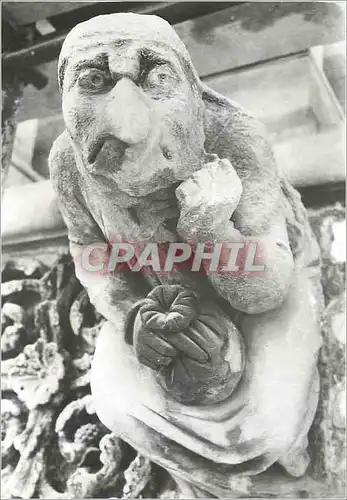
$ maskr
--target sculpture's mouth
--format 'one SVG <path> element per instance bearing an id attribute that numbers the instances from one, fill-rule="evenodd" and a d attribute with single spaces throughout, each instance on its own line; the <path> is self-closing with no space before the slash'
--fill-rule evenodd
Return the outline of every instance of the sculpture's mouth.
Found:
<path id="1" fill-rule="evenodd" d="M 112 156 L 118 164 L 122 160 L 124 155 L 126 151 L 129 146 L 130 145 L 118 139 L 111 135 L 105 135 L 107 136 L 102 136 L 93 142 L 89 148 L 87 160 L 90 165 L 95 163 L 101 151 L 105 147 L 110 147 L 112 150 Z"/>

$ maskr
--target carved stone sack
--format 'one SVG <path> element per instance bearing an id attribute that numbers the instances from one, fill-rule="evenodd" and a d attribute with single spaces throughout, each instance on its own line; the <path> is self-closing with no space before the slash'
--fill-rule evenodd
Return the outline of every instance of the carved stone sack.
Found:
<path id="1" fill-rule="evenodd" d="M 179 285 L 165 285 L 159 286 L 152 290 L 140 305 L 134 323 L 133 337 L 135 348 L 141 341 L 141 336 L 153 335 L 163 339 L 176 349 L 177 353 L 168 364 L 157 369 L 159 382 L 162 387 L 173 398 L 184 404 L 211 404 L 224 399 L 231 394 L 241 377 L 244 363 L 244 348 L 241 336 L 231 320 L 212 299 L 208 302 L 197 297 L 195 293 Z"/>

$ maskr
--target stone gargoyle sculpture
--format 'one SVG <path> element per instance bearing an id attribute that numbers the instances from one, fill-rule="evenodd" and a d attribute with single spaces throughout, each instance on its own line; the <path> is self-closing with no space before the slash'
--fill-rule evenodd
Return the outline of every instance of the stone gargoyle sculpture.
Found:
<path id="1" fill-rule="evenodd" d="M 96 309 L 108 320 L 99 335 L 93 362 L 91 386 L 95 408 L 102 422 L 141 453 L 170 472 L 188 497 L 230 496 L 235 478 L 254 478 L 277 462 L 294 478 L 304 474 L 309 462 L 307 435 L 316 410 L 319 388 L 316 364 L 320 343 L 320 318 L 322 302 L 320 282 L 320 254 L 298 194 L 278 172 L 261 126 L 245 111 L 201 82 L 185 47 L 171 26 L 160 17 L 123 13 L 95 17 L 76 26 L 67 36 L 61 50 L 58 73 L 66 131 L 56 139 L 50 154 L 51 176 L 69 233 L 70 249 L 78 276 Z M 157 243 L 161 252 L 173 244 L 184 253 L 184 244 L 189 244 L 194 258 L 200 252 L 200 265 L 188 267 L 191 259 L 164 270 L 153 265 L 153 247 Z M 249 272 L 238 265 L 248 259 L 244 252 L 227 272 L 210 270 L 211 256 L 201 252 L 201 242 L 214 254 L 218 244 L 221 264 L 234 259 L 235 246 L 244 250 L 256 245 L 255 261 L 259 264 Z M 118 251 L 125 242 L 137 248 L 129 261 Z M 122 264 L 117 271 L 107 265 L 112 257 Z M 139 256 L 151 243 L 151 249 L 139 264 Z"/>

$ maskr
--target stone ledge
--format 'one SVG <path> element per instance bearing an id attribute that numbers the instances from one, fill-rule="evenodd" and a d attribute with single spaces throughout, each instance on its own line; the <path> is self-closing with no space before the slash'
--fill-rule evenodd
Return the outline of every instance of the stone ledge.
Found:
<path id="1" fill-rule="evenodd" d="M 16 255 L 35 255 L 39 251 L 57 254 L 57 248 L 61 247 L 62 251 L 66 252 L 68 248 L 67 229 L 62 218 L 58 205 L 57 199 L 49 180 L 10 188 L 4 191 L 2 206 L 2 239 L 3 259 L 5 260 Z"/>

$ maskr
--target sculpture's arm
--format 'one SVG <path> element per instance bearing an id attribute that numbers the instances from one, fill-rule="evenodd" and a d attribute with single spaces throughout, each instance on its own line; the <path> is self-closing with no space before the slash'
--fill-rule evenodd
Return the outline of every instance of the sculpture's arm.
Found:
<path id="1" fill-rule="evenodd" d="M 99 244 L 101 249 L 106 244 L 105 239 L 99 227 L 87 207 L 81 191 L 81 176 L 77 170 L 73 152 L 69 143 L 69 139 L 64 132 L 55 142 L 50 153 L 49 162 L 52 183 L 57 195 L 62 215 L 68 229 L 70 252 L 75 262 L 75 270 L 78 278 L 87 291 L 91 302 L 102 315 L 113 323 L 117 323 L 128 314 L 135 302 L 144 296 L 140 289 L 140 283 L 136 283 L 136 292 L 130 278 L 126 272 L 113 275 L 89 271 L 81 264 L 81 257 L 84 250 L 91 244 Z M 99 254 L 100 259 L 105 258 L 107 254 L 101 250 Z M 93 265 L 97 264 L 94 259 Z"/>
<path id="2" fill-rule="evenodd" d="M 107 273 L 88 271 L 81 261 L 82 254 L 89 245 L 96 244 L 101 250 L 90 263 L 94 266 L 104 261 L 107 256 L 102 249 L 106 242 L 100 229 L 86 205 L 81 189 L 81 176 L 77 171 L 73 152 L 68 143 L 68 138 L 64 134 L 57 139 L 52 148 L 49 160 L 51 176 L 54 188 L 57 192 L 59 203 L 64 220 L 67 226 L 70 245 L 70 251 L 75 263 L 76 275 L 87 291 L 91 302 L 104 317 L 115 325 L 115 331 L 123 332 L 128 343 L 133 343 L 137 357 L 144 364 L 156 369 L 166 365 L 177 352 L 175 348 L 163 340 L 153 335 L 145 335 L 133 340 L 132 332 L 131 319 L 136 311 L 138 302 L 146 297 L 149 289 L 144 280 L 139 275 L 133 276 L 127 268 L 115 275 Z"/>
<path id="3" fill-rule="evenodd" d="M 235 170 L 228 160 L 215 160 L 179 186 L 176 191 L 181 211 L 178 227 L 178 231 L 185 240 L 228 244 L 230 243 L 244 245 L 246 255 L 251 249 L 252 245 L 256 245 L 257 264 L 265 265 L 265 271 L 257 272 L 225 272 L 209 272 L 209 264 L 204 266 L 211 282 L 220 295 L 227 300 L 235 309 L 252 314 L 270 310 L 281 304 L 285 297 L 293 276 L 294 263 L 289 244 L 285 219 L 282 208 L 279 187 L 277 207 L 268 206 L 268 211 L 264 214 L 264 206 L 258 205 L 259 214 L 263 213 L 266 223 L 256 231 L 237 229 L 231 219 L 237 211 L 243 191 L 243 185 Z M 229 257 L 229 251 L 223 250 L 221 256 L 220 264 L 227 264 Z M 248 192 L 249 203 L 252 203 L 252 198 Z M 247 186 L 248 191 L 252 189 L 252 183 Z M 252 208 L 257 211 L 256 201 Z M 256 182 L 253 188 L 257 189 Z"/>
<path id="4" fill-rule="evenodd" d="M 256 263 L 264 266 L 264 271 L 246 271 L 226 273 L 209 273 L 209 279 L 222 297 L 229 301 L 232 306 L 241 311 L 252 314 L 264 312 L 278 307 L 283 301 L 292 282 L 294 263 L 287 236 L 284 218 L 279 216 L 273 223 L 267 233 L 256 236 L 245 236 L 239 231 L 233 228 L 231 222 L 225 223 L 224 241 L 231 243 L 244 243 L 244 249 L 243 264 L 246 258 L 250 258 L 252 263 L 253 257 L 252 244 L 254 244 L 257 251 Z M 223 263 L 223 253 L 220 264 L 227 263 L 228 254 L 227 251 Z"/>
<path id="5" fill-rule="evenodd" d="M 239 106 L 206 87 L 204 92 L 206 109 L 206 151 L 217 154 L 219 158 L 225 158 L 225 163 L 215 160 L 208 166 L 195 173 L 191 179 L 181 184 L 176 192 L 181 210 L 181 215 L 178 225 L 178 230 L 184 238 L 225 243 L 256 244 L 261 262 L 266 268 L 266 273 L 242 273 L 238 274 L 209 273 L 209 277 L 217 291 L 237 309 L 249 313 L 258 313 L 277 307 L 285 297 L 292 279 L 294 262 L 288 239 L 286 220 L 287 208 L 282 191 L 280 177 L 263 126 Z"/>

